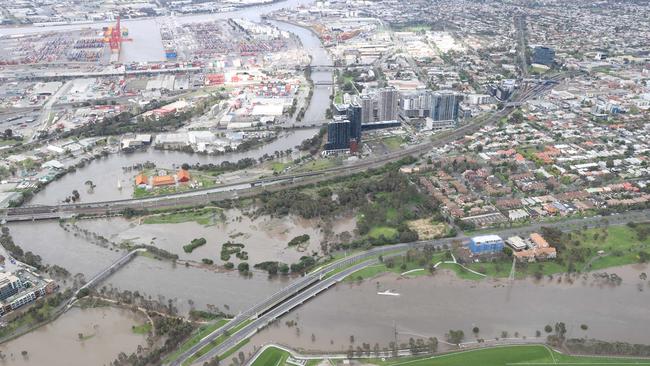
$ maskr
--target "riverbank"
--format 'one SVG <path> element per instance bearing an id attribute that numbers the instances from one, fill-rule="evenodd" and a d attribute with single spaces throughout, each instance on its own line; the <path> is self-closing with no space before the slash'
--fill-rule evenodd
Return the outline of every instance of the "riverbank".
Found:
<path id="1" fill-rule="evenodd" d="M 520 339 L 546 337 L 545 327 L 560 322 L 566 322 L 567 338 L 589 338 L 636 343 L 647 341 L 647 330 L 650 325 L 650 320 L 645 314 L 646 305 L 650 298 L 650 284 L 640 276 L 649 270 L 649 265 L 645 264 L 620 267 L 609 271 L 621 278 L 621 282 L 613 283 L 596 272 L 575 276 L 556 276 L 539 280 L 531 278 L 511 281 L 492 279 L 480 281 L 465 280 L 446 270 L 438 271 L 435 275 L 406 278 L 394 273 L 379 275 L 368 281 L 341 283 L 290 313 L 252 338 L 251 347 L 279 341 L 301 351 L 346 352 L 350 346 L 355 347 L 363 343 L 385 347 L 395 340 L 396 330 L 398 343 L 407 343 L 409 339 L 435 337 L 443 340 L 450 329 L 464 330 L 466 341 L 481 339 L 514 338 Z M 531 304 L 535 304 L 535 311 L 531 312 Z M 481 330 L 474 334 L 474 327 Z"/>
<path id="2" fill-rule="evenodd" d="M 377 357 L 385 351 L 375 350 L 364 351 L 355 355 L 363 358 L 363 364 L 386 366 L 400 365 L 407 364 L 417 366 L 455 365 L 472 366 L 501 366 L 513 364 L 564 364 L 605 365 L 642 364 L 650 363 L 647 358 L 627 358 L 612 356 L 595 356 L 573 355 L 551 348 L 544 344 L 533 344 L 529 345 L 510 345 L 449 352 L 432 355 L 428 354 L 421 356 L 409 356 L 390 359 L 381 358 Z M 345 359 L 348 355 L 301 355 L 290 349 L 279 345 L 269 344 L 260 349 L 250 361 L 245 364 L 249 366 L 262 366 L 269 365 L 284 366 L 292 363 L 286 362 L 290 359 L 305 361 L 305 365 L 321 365 L 323 361 L 335 359 Z M 411 350 L 403 350 L 404 354 Z"/>

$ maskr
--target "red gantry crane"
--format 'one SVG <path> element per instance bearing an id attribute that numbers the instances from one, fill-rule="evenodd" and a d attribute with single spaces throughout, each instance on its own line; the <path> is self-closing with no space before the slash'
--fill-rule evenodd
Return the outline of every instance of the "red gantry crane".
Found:
<path id="1" fill-rule="evenodd" d="M 119 54 L 121 47 L 122 42 L 131 41 L 133 40 L 131 38 L 127 38 L 124 36 L 128 36 L 128 28 L 122 28 L 120 24 L 120 18 L 121 17 L 117 16 L 115 26 L 111 26 L 104 28 L 104 42 L 109 43 L 111 53 L 120 55 Z"/>

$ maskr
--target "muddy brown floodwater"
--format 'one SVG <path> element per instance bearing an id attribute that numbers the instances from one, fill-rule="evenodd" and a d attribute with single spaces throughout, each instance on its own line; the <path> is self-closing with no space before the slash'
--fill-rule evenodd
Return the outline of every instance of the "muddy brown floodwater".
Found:
<path id="1" fill-rule="evenodd" d="M 204 269 L 179 265 L 146 257 L 137 257 L 97 286 L 114 287 L 121 291 L 126 290 L 135 291 L 166 303 L 170 298 L 181 314 L 187 314 L 192 306 L 204 310 L 209 303 L 229 312 L 236 313 L 265 298 L 287 284 L 288 278 L 277 277 L 273 280 L 268 280 L 266 273 L 256 272 L 250 277 L 242 276 L 236 271 L 220 273 Z M 31 251 L 41 256 L 44 264 L 61 266 L 67 269 L 71 274 L 82 273 L 89 278 L 108 266 L 126 252 L 109 250 L 92 243 L 78 235 L 65 231 L 54 221 L 24 223 L 12 223 L 9 227 L 15 243 L 21 246 L 24 251 Z M 112 223 L 103 223 L 112 227 Z"/>
<path id="2" fill-rule="evenodd" d="M 468 340 L 473 340 L 472 329 L 476 325 L 480 330 L 479 337 L 487 339 L 499 337 L 505 330 L 511 338 L 517 331 L 519 336 L 535 337 L 536 330 L 540 330 L 544 336 L 544 325 L 562 321 L 567 324 L 567 337 L 592 337 L 605 340 L 650 343 L 650 284 L 639 279 L 640 272 L 648 272 L 648 266 L 635 265 L 608 270 L 624 278 L 620 286 L 603 285 L 589 275 L 587 281 L 580 279 L 571 284 L 557 282 L 557 276 L 552 280 L 544 279 L 539 282 L 531 280 L 518 280 L 509 286 L 506 281 L 486 280 L 477 282 L 459 279 L 449 272 L 407 279 L 391 274 L 384 275 L 357 284 L 341 283 L 297 309 L 254 337 L 248 349 L 269 342 L 277 342 L 308 350 L 345 351 L 350 345 L 350 335 L 355 337 L 355 347 L 363 342 L 373 344 L 377 342 L 383 347 L 393 340 L 395 327 L 398 333 L 398 341 L 407 343 L 409 338 L 437 336 L 441 340 L 449 329 L 462 329 Z M 377 295 L 379 291 L 391 290 L 400 296 Z M 287 320 L 295 320 L 298 325 L 293 327 L 286 326 Z M 587 331 L 580 330 L 581 323 L 589 326 Z"/>
<path id="3" fill-rule="evenodd" d="M 146 318 L 141 314 L 123 309 L 108 307 L 87 309 L 73 308 L 55 321 L 28 334 L 4 344 L 0 345 L 0 350 L 6 357 L 4 362 L 0 360 L 0 365 L 53 366 L 74 366 L 107 365 L 122 352 L 129 354 L 135 351 L 139 345 L 146 346 L 145 335 L 135 334 L 132 330 L 131 326 L 144 324 Z M 84 340 L 79 340 L 79 333 L 83 334 Z M 22 356 L 22 351 L 27 351 L 27 356 Z"/>
<path id="4" fill-rule="evenodd" d="M 140 224 L 138 220 L 128 220 L 121 218 L 79 221 L 78 225 L 88 230 L 102 235 L 117 243 L 127 240 L 139 244 L 151 244 L 177 255 L 182 259 L 200 261 L 204 258 L 212 259 L 216 264 L 222 264 L 220 253 L 222 244 L 228 241 L 245 244 L 243 250 L 248 253 L 247 263 L 253 264 L 271 260 L 289 263 L 297 262 L 302 256 L 321 251 L 320 244 L 324 237 L 323 231 L 317 220 L 306 220 L 290 216 L 282 218 L 261 217 L 253 220 L 243 214 L 238 210 L 228 210 L 224 212 L 225 220 L 215 217 L 213 225 L 202 225 L 195 222 L 189 222 L 173 224 Z M 335 234 L 346 231 L 352 233 L 356 225 L 354 218 L 337 220 L 332 229 Z M 297 247 L 288 247 L 287 243 L 294 237 L 308 233 L 310 239 L 306 246 Z M 182 247 L 194 239 L 204 237 L 208 243 L 186 254 Z M 230 261 L 236 264 L 240 261 L 232 254 Z"/>

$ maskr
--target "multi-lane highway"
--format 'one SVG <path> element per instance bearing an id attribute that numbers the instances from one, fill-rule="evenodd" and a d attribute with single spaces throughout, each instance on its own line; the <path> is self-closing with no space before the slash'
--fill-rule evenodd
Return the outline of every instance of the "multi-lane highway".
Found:
<path id="1" fill-rule="evenodd" d="M 236 317 L 230 322 L 204 338 L 198 343 L 179 356 L 171 365 L 178 366 L 187 360 L 200 350 L 225 333 L 230 335 L 224 342 L 215 346 L 196 360 L 199 364 L 217 355 L 221 355 L 252 335 L 271 322 L 312 298 L 357 271 L 368 266 L 376 263 L 379 255 L 394 255 L 407 249 L 428 247 L 441 248 L 450 245 L 452 241 L 468 239 L 463 234 L 457 237 L 397 244 L 374 248 L 345 258 L 320 268 L 302 277 Z M 540 230 L 542 226 L 554 227 L 564 231 L 578 230 L 584 227 L 590 228 L 605 225 L 621 225 L 631 222 L 641 222 L 650 221 L 650 209 L 646 210 L 631 211 L 603 217 L 599 216 L 566 220 L 560 222 L 546 223 L 536 223 L 520 227 L 498 230 L 494 231 L 503 237 L 507 237 L 515 235 L 525 235 Z M 233 335 L 231 331 L 241 326 Z"/>

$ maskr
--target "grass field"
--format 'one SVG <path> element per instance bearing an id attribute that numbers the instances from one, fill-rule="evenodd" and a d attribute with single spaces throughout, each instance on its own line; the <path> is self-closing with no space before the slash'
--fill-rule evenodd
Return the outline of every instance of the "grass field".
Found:
<path id="1" fill-rule="evenodd" d="M 148 322 L 141 325 L 136 326 L 132 326 L 132 329 L 133 333 L 138 334 L 147 334 L 151 331 L 152 327 L 152 325 Z"/>
<path id="2" fill-rule="evenodd" d="M 171 224 L 176 223 L 191 222 L 193 221 L 205 226 L 214 224 L 222 221 L 223 210 L 216 208 L 204 208 L 200 209 L 160 214 L 148 216 L 143 219 L 143 224 Z"/>
<path id="3" fill-rule="evenodd" d="M 283 350 L 273 347 L 269 347 L 263 352 L 259 355 L 252 364 L 252 366 L 267 366 L 284 365 L 285 362 L 290 355 L 289 353 Z"/>
<path id="4" fill-rule="evenodd" d="M 295 167 L 294 172 L 304 172 L 317 171 L 332 168 L 337 166 L 342 165 L 342 160 L 339 158 L 319 158 L 312 161 L 307 162 L 301 165 Z"/>
<path id="5" fill-rule="evenodd" d="M 561 354 L 541 345 L 525 345 L 523 346 L 508 346 L 458 352 L 448 354 L 418 358 L 402 359 L 385 361 L 373 360 L 373 364 L 384 366 L 396 366 L 400 365 L 419 366 L 501 366 L 526 365 L 581 365 L 585 366 L 592 365 L 608 365 L 613 366 L 618 365 L 637 364 L 650 365 L 650 360 L 642 360 L 592 357 L 570 356 Z"/>
<path id="6" fill-rule="evenodd" d="M 382 140 L 382 142 L 386 147 L 388 149 L 391 151 L 395 151 L 400 149 L 402 143 L 403 144 L 404 143 L 404 139 L 402 137 L 398 136 L 392 136 Z"/>
<path id="7" fill-rule="evenodd" d="M 273 171 L 274 172 L 281 173 L 284 169 L 290 165 L 289 163 L 284 163 L 276 161 L 275 161 L 271 163 L 271 168 Z"/>
<path id="8" fill-rule="evenodd" d="M 650 365 L 650 360 L 642 359 L 575 356 L 564 355 L 542 345 L 523 345 L 519 346 L 505 346 L 456 352 L 432 356 L 414 357 L 394 359 L 384 361 L 376 359 L 365 360 L 365 364 L 372 364 L 382 366 L 400 366 L 404 365 L 413 366 L 504 366 L 527 365 L 578 365 L 585 366 L 608 365 L 612 366 L 633 364 L 640 365 Z M 286 361 L 291 355 L 287 352 L 274 347 L 269 347 L 256 358 L 251 366 L 286 366 Z"/>
<path id="9" fill-rule="evenodd" d="M 368 234 L 369 237 L 376 239 L 381 237 L 382 236 L 388 239 L 394 239 L 398 234 L 398 232 L 396 228 L 377 226 L 379 227 L 373 227 Z"/>
<path id="10" fill-rule="evenodd" d="M 384 273 L 393 273 L 400 274 L 417 269 L 423 269 L 425 270 L 410 272 L 404 276 L 421 276 L 430 274 L 429 270 L 429 266 L 445 259 L 445 252 L 440 252 L 435 254 L 430 262 L 423 265 L 414 260 L 412 261 L 407 261 L 404 256 L 394 258 L 392 267 L 387 266 L 388 259 L 385 259 L 384 262 L 369 266 L 354 273 L 344 279 L 349 282 L 368 279 Z M 469 272 L 466 273 L 475 276 Z"/>
<path id="11" fill-rule="evenodd" d="M 558 251 L 558 260 L 525 264 L 517 264 L 516 277 L 521 278 L 534 274 L 549 275 L 569 272 L 570 269 L 574 271 L 595 271 L 639 262 L 639 253 L 643 251 L 650 252 L 650 237 L 640 240 L 635 229 L 628 226 L 611 226 L 577 231 L 570 234 L 563 234 L 563 241 L 566 247 Z M 512 264 L 510 259 L 487 263 L 473 263 L 466 265 L 472 269 L 485 274 L 491 277 L 508 277 Z M 578 251 L 585 252 L 583 256 L 578 257 L 570 253 Z M 650 224 L 638 224 L 638 228 L 647 228 Z M 598 255 L 598 251 L 604 251 L 603 255 Z"/>

